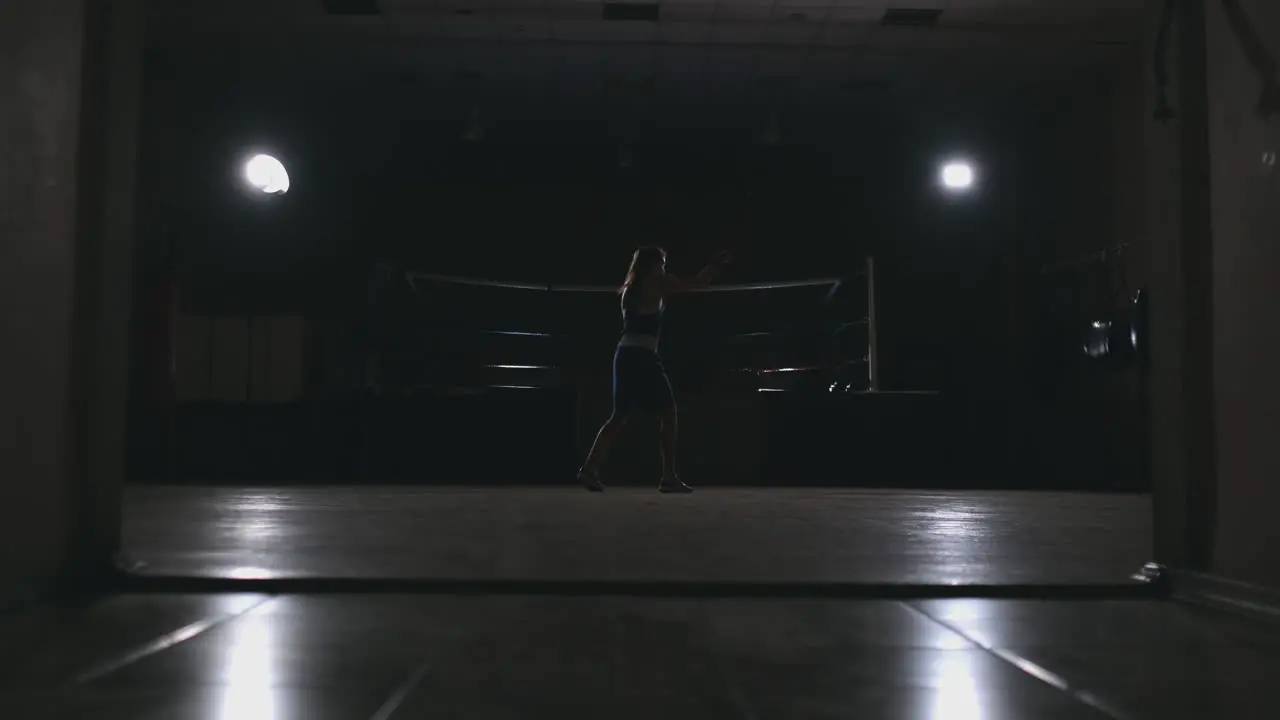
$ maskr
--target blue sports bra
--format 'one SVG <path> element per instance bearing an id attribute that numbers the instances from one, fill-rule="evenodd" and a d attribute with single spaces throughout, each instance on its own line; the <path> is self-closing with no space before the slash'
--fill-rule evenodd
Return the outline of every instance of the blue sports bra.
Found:
<path id="1" fill-rule="evenodd" d="M 640 312 L 627 306 L 632 303 L 625 302 L 628 298 L 624 296 L 622 310 L 624 335 L 644 335 L 656 338 L 660 336 L 663 316 L 663 307 L 656 312 L 646 313 Z"/>

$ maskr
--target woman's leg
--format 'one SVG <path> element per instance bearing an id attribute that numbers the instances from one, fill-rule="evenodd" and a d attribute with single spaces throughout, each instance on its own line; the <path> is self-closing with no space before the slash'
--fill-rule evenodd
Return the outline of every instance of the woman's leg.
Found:
<path id="1" fill-rule="evenodd" d="M 620 349 L 615 352 L 613 363 L 613 379 L 612 388 L 613 410 L 610 416 L 599 430 L 591 448 L 578 474 L 578 480 L 590 491 L 602 491 L 604 487 L 599 478 L 600 470 L 626 424 L 626 420 L 635 401 L 635 373 L 627 353 Z"/>
<path id="2" fill-rule="evenodd" d="M 659 413 L 659 441 L 662 466 L 662 474 L 664 482 L 677 477 L 676 466 L 676 453 L 678 433 L 678 413 L 675 405 L 671 404 Z"/>
<path id="3" fill-rule="evenodd" d="M 662 464 L 662 476 L 658 491 L 666 493 L 692 493 L 692 488 L 680 480 L 677 470 L 678 413 L 671 387 L 664 370 L 662 371 L 658 391 L 660 402 L 658 415 L 659 423 L 659 442 Z"/>
<path id="4" fill-rule="evenodd" d="M 620 433 L 626 424 L 626 417 L 615 411 L 600 428 L 584 463 L 582 469 L 587 472 L 598 476 L 600 468 L 614 445 Z"/>

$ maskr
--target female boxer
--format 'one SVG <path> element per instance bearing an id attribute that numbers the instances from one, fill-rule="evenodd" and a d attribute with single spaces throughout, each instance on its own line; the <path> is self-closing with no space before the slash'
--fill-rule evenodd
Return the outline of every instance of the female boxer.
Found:
<path id="1" fill-rule="evenodd" d="M 710 284 L 731 260 L 729 253 L 722 252 L 694 278 L 679 278 L 666 273 L 666 252 L 660 247 L 642 247 L 635 251 L 623 284 L 619 289 L 623 326 L 622 334 L 613 358 L 612 413 L 599 431 L 591 449 L 578 474 L 578 479 L 587 490 L 599 492 L 605 489 L 599 478 L 600 468 L 628 420 L 637 412 L 654 413 L 660 421 L 660 448 L 662 463 L 662 476 L 657 489 L 664 493 L 690 493 L 692 488 L 680 480 L 676 472 L 677 411 L 672 388 L 657 350 L 666 298 L 670 294 L 702 288 Z"/>

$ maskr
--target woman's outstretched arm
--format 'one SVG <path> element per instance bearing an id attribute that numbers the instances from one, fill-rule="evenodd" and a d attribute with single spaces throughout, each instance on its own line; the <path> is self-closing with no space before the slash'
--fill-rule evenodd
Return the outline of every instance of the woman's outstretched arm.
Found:
<path id="1" fill-rule="evenodd" d="M 722 250 L 711 262 L 692 278 L 683 278 L 668 274 L 663 276 L 663 292 L 683 292 L 705 288 L 717 279 L 724 267 L 732 261 L 731 253 Z"/>

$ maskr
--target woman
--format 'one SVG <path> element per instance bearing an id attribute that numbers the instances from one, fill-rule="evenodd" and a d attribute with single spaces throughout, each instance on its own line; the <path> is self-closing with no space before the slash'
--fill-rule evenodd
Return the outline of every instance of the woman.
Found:
<path id="1" fill-rule="evenodd" d="M 677 411 L 671 386 L 658 353 L 658 343 L 666 297 L 673 293 L 703 288 L 710 284 L 732 257 L 724 251 L 694 278 L 684 280 L 666 273 L 666 251 L 657 247 L 642 247 L 635 251 L 624 282 L 620 288 L 623 329 L 613 360 L 613 412 L 599 431 L 586 460 L 578 473 L 578 480 L 590 491 L 602 491 L 604 487 L 599 478 L 599 470 L 627 422 L 637 411 L 655 414 L 660 422 L 660 449 L 662 461 L 662 476 L 658 488 L 662 493 L 690 493 L 693 489 L 681 481 L 676 473 L 675 456 L 677 433 Z"/>

